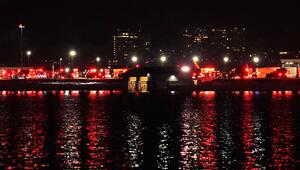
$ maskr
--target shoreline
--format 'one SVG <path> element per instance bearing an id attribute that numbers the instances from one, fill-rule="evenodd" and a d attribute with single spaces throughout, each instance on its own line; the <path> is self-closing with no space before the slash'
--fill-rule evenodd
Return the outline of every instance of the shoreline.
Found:
<path id="1" fill-rule="evenodd" d="M 237 79 L 216 79 L 209 82 L 204 82 L 197 86 L 169 86 L 166 88 L 159 90 L 168 91 L 286 91 L 284 90 L 292 91 L 296 91 L 300 90 L 300 79 Z M 0 80 L 0 90 L 21 90 L 25 91 L 34 90 L 91 90 L 120 90 L 127 91 L 127 82 L 121 79 L 101 80 L 87 80 L 83 79 L 61 80 L 43 79 L 45 80 Z"/>

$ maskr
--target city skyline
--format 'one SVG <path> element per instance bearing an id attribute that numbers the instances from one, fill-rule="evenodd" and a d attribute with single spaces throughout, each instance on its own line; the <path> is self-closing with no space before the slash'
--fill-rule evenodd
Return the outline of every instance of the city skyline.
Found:
<path id="1" fill-rule="evenodd" d="M 300 36 L 298 31 L 299 25 L 296 19 L 297 15 L 292 5 L 278 4 L 271 8 L 266 4 L 261 3 L 258 5 L 254 3 L 246 5 L 230 3 L 223 3 L 218 4 L 202 3 L 202 4 L 192 1 L 187 1 L 184 3 L 172 2 L 168 1 L 159 3 L 153 2 L 144 4 L 136 1 L 122 2 L 117 3 L 113 2 L 100 4 L 93 2 L 84 5 L 74 2 L 57 2 L 41 4 L 42 3 L 25 2 L 3 1 L 1 4 L 0 18 L 2 22 L 0 30 L 0 60 L 3 62 L 9 61 L 19 55 L 19 34 L 18 25 L 21 23 L 25 25 L 24 36 L 25 50 L 29 49 L 33 51 L 32 59 L 36 56 L 45 59 L 51 59 L 65 57 L 70 49 L 77 49 L 80 55 L 89 58 L 94 58 L 94 56 L 113 57 L 113 42 L 112 37 L 118 28 L 127 29 L 137 28 L 143 30 L 144 34 L 150 36 L 151 46 L 152 50 L 177 48 L 181 32 L 186 26 L 205 27 L 247 27 L 247 44 L 251 45 L 249 50 L 256 51 L 268 50 L 270 47 L 274 50 L 299 50 L 298 40 Z M 235 14 L 239 11 L 239 15 Z"/>

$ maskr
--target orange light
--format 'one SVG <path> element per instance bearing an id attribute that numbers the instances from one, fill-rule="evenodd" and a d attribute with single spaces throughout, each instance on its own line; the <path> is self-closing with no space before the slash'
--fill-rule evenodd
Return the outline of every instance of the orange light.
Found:
<path id="1" fill-rule="evenodd" d="M 91 90 L 89 94 L 92 96 L 96 96 L 97 95 L 97 91 L 93 90 L 92 92 Z"/>

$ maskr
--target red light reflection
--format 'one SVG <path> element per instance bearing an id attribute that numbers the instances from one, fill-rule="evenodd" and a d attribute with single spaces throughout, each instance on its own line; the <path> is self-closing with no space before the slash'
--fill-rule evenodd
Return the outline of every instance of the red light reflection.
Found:
<path id="1" fill-rule="evenodd" d="M 38 91 L 38 96 L 43 96 L 43 92 L 42 91 Z"/>
<path id="2" fill-rule="evenodd" d="M 195 91 L 193 91 L 192 94 L 193 97 L 197 97 L 197 92 Z"/>
<path id="3" fill-rule="evenodd" d="M 293 115 L 291 111 L 291 97 L 289 96 L 285 97 L 281 96 L 273 96 L 273 100 L 272 112 L 271 117 L 272 115 L 272 146 L 273 152 L 272 159 L 270 167 L 272 169 L 293 169 L 294 157 L 293 158 L 294 149 L 293 138 L 294 140 L 293 127 Z"/>
<path id="4" fill-rule="evenodd" d="M 193 169 L 197 164 L 200 169 L 217 169 L 217 156 L 216 154 L 217 150 L 217 146 L 215 133 L 216 129 L 216 116 L 214 100 L 216 93 L 207 91 L 208 92 L 199 92 L 199 96 L 204 96 L 199 99 L 195 105 L 185 108 L 188 110 L 184 110 L 182 116 L 182 129 L 183 133 L 182 142 L 182 149 L 180 153 L 183 161 L 182 162 L 183 169 Z M 198 108 L 195 110 L 191 110 L 195 106 Z M 188 106 L 192 103 L 188 102 L 186 106 Z M 201 112 L 197 111 L 201 109 Z"/>
<path id="5" fill-rule="evenodd" d="M 79 91 L 71 91 L 71 96 L 75 97 L 79 96 Z"/>
<path id="6" fill-rule="evenodd" d="M 243 165 L 243 169 L 257 169 L 256 164 L 256 157 L 254 156 L 255 148 L 255 138 L 254 133 L 255 133 L 253 128 L 254 124 L 253 115 L 253 106 L 254 108 L 252 101 L 253 97 L 248 95 L 250 94 L 246 92 L 243 93 L 245 94 L 243 97 L 243 105 L 242 124 L 242 140 L 244 145 L 243 149 L 245 154 L 245 161 L 241 164 Z"/>

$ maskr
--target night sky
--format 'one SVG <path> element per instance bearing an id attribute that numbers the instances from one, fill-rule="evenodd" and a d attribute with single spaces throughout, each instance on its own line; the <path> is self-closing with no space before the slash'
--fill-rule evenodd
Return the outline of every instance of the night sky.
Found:
<path id="1" fill-rule="evenodd" d="M 156 1 L 109 1 L 109 3 L 101 0 L 97 1 L 81 1 L 81 2 L 45 0 L 35 1 L 30 0 L 19 2 L 15 0 L 1 0 L 0 5 L 0 62 L 10 64 L 19 61 L 19 31 L 18 26 L 21 22 L 26 25 L 24 32 L 25 49 L 31 49 L 33 52 L 33 60 L 37 62 L 46 59 L 53 59 L 61 57 L 66 57 L 69 49 L 73 48 L 79 51 L 79 55 L 85 62 L 93 58 L 97 55 L 102 56 L 112 56 L 112 34 L 118 28 L 141 28 L 145 34 L 149 35 L 154 49 L 159 48 L 170 48 L 175 47 L 178 43 L 180 35 L 180 31 L 186 26 L 242 26 L 248 28 L 248 40 L 252 47 L 258 50 L 266 48 L 285 49 L 300 49 L 300 35 L 299 31 L 300 27 L 299 10 L 296 4 L 287 3 L 280 4 L 275 2 L 262 3 L 251 1 L 253 3 L 246 3 L 242 1 L 238 3 L 230 2 L 209 1 L 210 3 L 203 1 L 191 1 L 187 0 L 179 2 L 171 1 L 166 1 L 162 2 Z"/>

